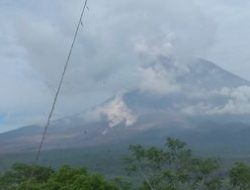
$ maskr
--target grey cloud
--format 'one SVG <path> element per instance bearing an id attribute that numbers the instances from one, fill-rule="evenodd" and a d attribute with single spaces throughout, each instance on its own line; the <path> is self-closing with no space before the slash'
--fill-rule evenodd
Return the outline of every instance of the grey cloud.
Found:
<path id="1" fill-rule="evenodd" d="M 185 71 L 185 64 L 193 57 L 204 56 L 214 42 L 216 33 L 216 27 L 209 17 L 203 14 L 203 10 L 196 6 L 195 1 L 178 0 L 174 1 L 168 0 L 159 0 L 153 1 L 147 0 L 131 1 L 106 1 L 102 0 L 97 2 L 89 1 L 90 10 L 84 19 L 85 27 L 81 29 L 79 37 L 72 56 L 71 66 L 67 75 L 63 91 L 63 95 L 60 99 L 56 113 L 58 117 L 69 112 L 77 112 L 98 104 L 115 94 L 137 88 L 160 94 L 180 90 L 180 87 L 176 84 L 175 77 Z M 2 22 L 1 26 L 6 25 L 6 35 L 13 40 L 8 41 L 10 52 L 14 49 L 19 53 L 19 60 L 14 65 L 22 63 L 29 64 L 33 73 L 40 73 L 31 80 L 25 74 L 22 80 L 12 75 L 14 81 L 19 80 L 16 84 L 12 84 L 16 91 L 22 90 L 16 86 L 23 86 L 19 83 L 30 85 L 29 89 L 25 89 L 27 97 L 22 105 L 16 104 L 16 112 L 31 104 L 36 105 L 44 104 L 38 109 L 30 107 L 38 112 L 44 114 L 53 93 L 65 60 L 82 4 L 80 0 L 69 1 L 65 0 L 45 1 L 30 1 L 12 1 L 6 8 L 7 21 Z M 152 66 L 151 62 L 157 63 L 153 54 L 158 54 L 173 59 L 172 64 L 177 64 L 179 69 L 175 72 L 158 71 L 163 65 Z M 138 42 L 146 42 L 146 51 L 138 53 Z M 7 57 L 7 52 L 1 51 L 0 57 Z M 37 101 L 28 101 L 33 95 Z M 169 81 L 163 84 L 162 80 Z M 155 47 L 153 50 L 147 47 Z M 172 52 L 169 54 L 169 46 Z M 159 87 L 157 89 L 151 87 Z"/>
<path id="2" fill-rule="evenodd" d="M 192 4 L 182 0 L 174 1 L 159 1 L 140 1 L 136 2 L 132 1 L 120 2 L 113 1 L 108 3 L 105 1 L 101 1 L 97 4 L 90 2 L 91 11 L 86 16 L 87 20 L 85 30 L 82 31 L 72 59 L 72 67 L 68 77 L 68 83 L 71 88 L 70 92 L 75 92 L 76 89 L 87 90 L 91 88 L 98 91 L 100 88 L 97 84 L 101 83 L 106 85 L 106 91 L 114 91 L 114 94 L 122 88 L 133 88 L 133 82 L 137 77 L 137 69 L 140 62 L 138 55 L 134 52 L 134 42 L 138 39 L 151 39 L 158 42 L 159 47 L 167 34 L 174 33 L 176 37 L 174 44 L 175 56 L 182 61 L 187 57 L 198 56 L 204 53 L 213 40 L 215 30 L 213 25 L 207 18 L 203 16 L 199 9 Z M 18 38 L 20 45 L 26 48 L 29 62 L 43 72 L 48 82 L 55 86 L 58 77 L 59 69 L 65 59 L 71 38 L 71 32 L 65 32 L 65 28 L 69 26 L 67 19 L 65 26 L 60 18 L 42 19 L 39 17 L 40 11 L 35 16 L 33 10 L 24 17 L 17 20 L 18 24 Z M 79 0 L 74 4 L 63 1 L 62 3 L 66 13 L 71 13 L 68 18 L 74 18 L 76 13 L 73 14 L 71 9 L 77 5 L 81 5 Z M 56 1 L 53 3 L 55 10 L 61 2 Z M 62 20 L 67 16 L 61 11 L 62 15 Z M 52 11 L 52 7 L 48 10 Z M 57 23 L 53 20 L 57 20 Z"/>
<path id="3" fill-rule="evenodd" d="M 205 57 L 219 64 L 224 68 L 245 78 L 249 80 L 249 68 L 250 57 L 248 52 L 250 39 L 249 36 L 250 29 L 250 25 L 248 21 L 250 18 L 249 10 L 250 6 L 250 2 L 245 0 L 240 1 L 234 0 L 224 0 L 218 1 L 214 0 L 208 1 L 202 1 L 196 0 L 196 2 L 201 8 L 205 14 L 210 15 L 210 18 L 214 20 L 215 23 L 218 27 L 217 33 L 216 42 L 209 50 Z"/>

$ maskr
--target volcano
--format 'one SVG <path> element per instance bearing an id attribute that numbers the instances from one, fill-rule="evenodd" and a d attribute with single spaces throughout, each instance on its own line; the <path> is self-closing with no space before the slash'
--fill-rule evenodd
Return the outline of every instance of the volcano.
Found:
<path id="1" fill-rule="evenodd" d="M 175 136 L 180 137 L 192 144 L 199 142 L 201 146 L 206 143 L 209 147 L 218 146 L 218 144 L 226 144 L 226 146 L 237 147 L 241 142 L 241 147 L 250 142 L 249 138 L 250 132 L 250 121 L 248 115 L 250 111 L 248 104 L 250 97 L 250 82 L 223 69 L 213 63 L 203 59 L 196 59 L 191 63 L 186 65 L 184 70 L 180 70 L 177 66 L 170 64 L 168 59 L 160 58 L 156 66 L 155 64 L 145 67 L 145 70 L 150 69 L 162 80 L 173 72 L 178 73 L 172 81 L 171 85 L 176 87 L 174 90 L 161 92 L 150 91 L 150 88 L 133 89 L 119 95 L 115 95 L 100 105 L 84 111 L 78 114 L 62 118 L 53 122 L 49 130 L 44 146 L 44 150 L 91 147 L 113 144 L 121 144 L 159 142 L 167 136 Z M 30 152 L 36 149 L 41 138 L 43 127 L 35 125 L 33 126 L 25 126 L 18 129 L 0 134 L 1 154 L 17 152 Z M 161 85 L 169 84 L 169 81 L 162 81 Z M 151 84 L 152 89 L 157 88 Z"/>

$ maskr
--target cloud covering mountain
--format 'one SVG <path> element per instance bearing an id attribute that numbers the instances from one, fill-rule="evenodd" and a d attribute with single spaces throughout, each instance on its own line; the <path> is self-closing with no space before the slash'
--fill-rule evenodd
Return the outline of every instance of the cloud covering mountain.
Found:
<path id="1" fill-rule="evenodd" d="M 201 59 L 199 59 L 194 62 L 186 65 L 187 70 L 177 77 L 176 80 L 180 90 L 161 93 L 153 93 L 149 90 L 146 91 L 139 88 L 124 92 L 116 95 L 102 103 L 92 108 L 82 112 L 56 120 L 52 123 L 49 129 L 44 149 L 57 149 L 101 146 L 114 144 L 118 146 L 123 143 L 141 142 L 145 143 L 150 142 L 156 142 L 168 135 L 181 136 L 196 144 L 191 135 L 198 135 L 195 139 L 203 138 L 208 139 L 212 139 L 212 146 L 216 146 L 224 143 L 231 148 L 236 146 L 240 135 L 243 137 L 243 142 L 249 142 L 249 130 L 250 122 L 249 118 L 250 110 L 248 105 L 249 97 L 250 82 L 224 70 L 211 62 Z M 29 126 L 5 133 L 0 134 L 0 144 L 4 146 L 1 148 L 0 153 L 30 151 L 34 151 L 38 144 L 42 134 L 43 127 L 39 126 Z M 170 66 L 175 68 L 168 59 L 161 58 L 157 64 L 165 66 L 162 70 L 166 70 Z M 235 133 L 238 133 L 234 138 L 230 136 Z M 229 139 L 235 139 L 228 144 Z M 217 130 L 219 133 L 216 137 Z M 226 134 L 229 136 L 222 136 Z"/>
<path id="2" fill-rule="evenodd" d="M 70 67 L 63 90 L 63 94 L 60 98 L 56 112 L 55 119 L 63 116 L 78 112 L 100 104 L 109 98 L 117 94 L 123 94 L 138 89 L 142 93 L 148 93 L 158 98 L 173 93 L 178 93 L 191 87 L 183 87 L 179 79 L 188 75 L 189 71 L 189 65 L 198 57 L 207 57 L 207 54 L 216 42 L 217 33 L 217 26 L 213 16 L 209 11 L 222 4 L 218 3 L 204 9 L 205 4 L 195 1 L 175 0 L 159 0 L 153 1 L 147 0 L 131 1 L 106 1 L 102 0 L 97 2 L 89 1 L 90 11 L 86 13 L 84 21 L 85 26 L 81 31 L 72 58 Z M 19 1 L 1 1 L 1 14 L 0 18 L 1 24 L 0 38 L 1 42 L 0 53 L 2 70 L 0 84 L 4 89 L 0 95 L 0 113 L 5 119 L 0 123 L 2 132 L 21 125 L 37 123 L 42 124 L 47 114 L 63 63 L 65 59 L 75 26 L 82 4 L 81 0 L 68 1 L 64 0 L 47 1 Z M 228 90 L 232 97 L 226 108 L 218 108 L 217 113 L 226 110 L 249 110 L 244 105 L 247 100 L 237 99 L 232 91 L 237 90 L 233 88 Z M 109 107 L 103 110 L 109 118 L 130 121 L 131 117 L 127 108 L 121 101 L 121 97 L 114 102 L 120 106 L 114 107 L 123 113 L 121 118 L 110 111 Z M 205 110 L 209 112 L 209 105 L 201 104 L 183 108 L 184 112 L 195 113 Z M 193 94 L 201 91 L 192 87 Z M 240 87 L 241 92 L 246 94 L 244 87 Z"/>

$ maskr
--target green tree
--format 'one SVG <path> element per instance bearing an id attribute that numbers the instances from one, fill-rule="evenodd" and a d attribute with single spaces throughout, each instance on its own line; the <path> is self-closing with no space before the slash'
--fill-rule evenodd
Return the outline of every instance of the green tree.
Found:
<path id="1" fill-rule="evenodd" d="M 240 163 L 236 163 L 232 169 L 231 169 L 229 173 L 230 181 L 231 185 L 235 188 L 233 189 L 245 190 L 249 190 L 250 188 L 250 169 L 249 165 L 245 164 L 246 163 L 238 162 Z"/>
<path id="2" fill-rule="evenodd" d="M 34 166 L 19 163 L 13 165 L 10 171 L 4 172 L 6 173 L 1 174 L 0 179 L 0 190 L 13 190 L 18 189 L 29 181 L 33 183 L 33 181 L 35 181 L 39 183 L 43 183 L 47 181 L 49 178 L 54 172 L 50 167 Z"/>
<path id="3" fill-rule="evenodd" d="M 132 188 L 132 184 L 127 181 L 126 182 L 123 178 L 117 177 L 113 179 L 112 182 L 121 190 L 128 190 Z"/>
<path id="4" fill-rule="evenodd" d="M 220 167 L 220 162 L 216 159 L 207 158 L 205 159 L 199 159 L 195 158 L 192 161 L 191 165 L 190 163 L 190 175 L 192 179 L 192 185 L 191 185 L 193 189 L 200 189 L 200 188 L 208 190 L 214 190 L 222 188 L 222 176 L 221 178 L 218 172 L 218 171 Z"/>
<path id="5" fill-rule="evenodd" d="M 63 166 L 57 171 L 55 171 L 50 168 L 39 166 L 31 166 L 23 164 L 15 164 L 10 171 L 8 171 L 0 175 L 0 190 L 61 190 L 119 190 L 115 183 L 105 180 L 103 176 L 99 174 L 95 174 L 89 173 L 86 169 L 82 168 L 74 168 L 67 166 Z"/>
<path id="6" fill-rule="evenodd" d="M 218 170 L 220 165 L 218 161 L 214 159 L 202 159 L 193 157 L 192 152 L 188 147 L 187 149 L 186 143 L 174 138 L 167 138 L 164 148 L 159 148 L 155 147 L 145 148 L 140 145 L 134 145 L 129 147 L 130 155 L 126 158 L 127 168 L 130 174 L 139 175 L 142 179 L 141 190 L 171 190 L 188 189 L 192 190 L 199 189 L 212 190 L 221 189 L 221 180 L 218 175 Z"/>
<path id="7" fill-rule="evenodd" d="M 52 175 L 48 182 L 43 186 L 44 189 L 51 190 L 56 190 L 60 189 L 65 190 L 118 190 L 118 188 L 112 183 L 105 180 L 101 175 L 97 174 L 90 174 L 86 169 L 82 168 L 77 169 L 69 167 L 70 166 L 63 166 L 59 171 Z"/>

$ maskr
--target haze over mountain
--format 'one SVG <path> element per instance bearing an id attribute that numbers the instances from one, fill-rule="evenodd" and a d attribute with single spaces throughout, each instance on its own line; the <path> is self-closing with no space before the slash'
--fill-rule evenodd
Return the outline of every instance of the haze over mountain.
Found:
<path id="1" fill-rule="evenodd" d="M 248 79 L 249 63 L 249 19 L 250 15 L 248 12 L 250 3 L 246 1 L 239 3 L 235 1 L 195 0 L 186 1 L 182 0 L 143 0 L 111 1 L 101 0 L 97 1 L 89 1 L 89 9 L 84 17 L 83 23 L 84 27 L 81 27 L 71 61 L 70 70 L 67 74 L 62 93 L 56 108 L 55 118 L 61 118 L 67 115 L 80 112 L 103 102 L 114 95 L 123 95 L 128 92 L 153 94 L 157 96 L 187 89 L 189 84 L 177 85 L 183 74 L 187 75 L 189 62 L 193 62 L 190 57 L 201 57 L 214 62 L 230 71 Z M 0 58 L 1 62 L 0 81 L 2 88 L 0 95 L 0 132 L 8 131 L 24 125 L 42 124 L 52 100 L 62 66 L 65 60 L 82 4 L 81 0 L 68 1 L 64 0 L 51 0 L 35 1 L 31 0 L 19 1 L 11 1 L 5 0 L 0 3 L 1 14 L 0 18 L 1 22 L 0 39 Z M 169 68 L 171 72 L 166 73 L 161 67 L 167 67 L 156 63 L 160 59 L 165 59 L 165 62 L 176 60 L 176 65 Z M 207 105 L 202 104 L 187 108 L 183 112 L 193 112 L 199 110 L 204 110 Z M 224 109 L 234 110 L 228 107 L 235 107 L 235 100 Z M 226 89 L 221 93 L 231 93 L 230 89 Z M 213 112 L 225 112 L 225 110 L 209 110 Z M 196 92 L 205 89 L 197 87 Z M 240 88 L 241 93 L 247 89 Z M 180 76 L 177 81 L 174 75 Z M 241 102 L 237 98 L 237 105 Z M 241 107 L 248 104 L 242 103 Z"/>
<path id="2" fill-rule="evenodd" d="M 203 143 L 210 144 L 209 147 L 220 144 L 233 148 L 238 144 L 243 144 L 250 141 L 248 139 L 248 133 L 250 136 L 250 119 L 247 117 L 250 112 L 250 107 L 248 103 L 250 95 L 250 82 L 222 69 L 213 63 L 202 59 L 191 60 L 188 64 L 180 67 L 175 60 L 160 56 L 157 60 L 143 66 L 141 71 L 147 79 L 145 84 L 137 89 L 115 95 L 102 104 L 75 115 L 62 118 L 53 122 L 44 146 L 44 150 L 53 149 L 89 147 L 136 142 L 141 142 L 146 143 L 159 142 L 167 136 L 172 135 L 179 136 L 194 144 L 199 141 L 200 145 Z M 0 134 L 0 142 L 1 146 L 0 153 L 34 151 L 41 138 L 42 130 L 42 126 L 28 126 L 9 132 Z M 155 86 L 155 82 L 159 83 L 161 80 L 161 86 Z"/>
<path id="3" fill-rule="evenodd" d="M 188 143 L 206 149 L 217 147 L 221 152 L 226 146 L 237 151 L 239 146 L 247 152 L 246 145 L 250 143 L 248 139 L 250 127 L 250 82 L 238 76 L 248 77 L 249 48 L 249 1 L 237 3 L 233 1 L 197 0 L 139 0 L 113 1 L 99 0 L 101 1 L 90 1 L 79 32 L 70 62 L 71 64 L 66 76 L 53 118 L 45 144 L 44 150 L 71 148 L 107 147 L 125 145 L 142 142 L 144 144 L 157 143 L 167 136 L 180 137 Z M 82 4 L 82 0 L 68 1 L 64 0 L 22 1 L 5 1 L 1 3 L 0 25 L 2 29 L 0 33 L 0 58 L 1 62 L 0 79 L 1 92 L 0 97 L 0 131 L 5 133 L 0 134 L 0 153 L 21 152 L 31 152 L 36 149 L 40 141 L 44 123 L 57 85 L 62 66 L 65 60 Z M 239 77 L 223 69 L 229 69 Z M 213 60 L 215 64 L 206 60 Z"/>

